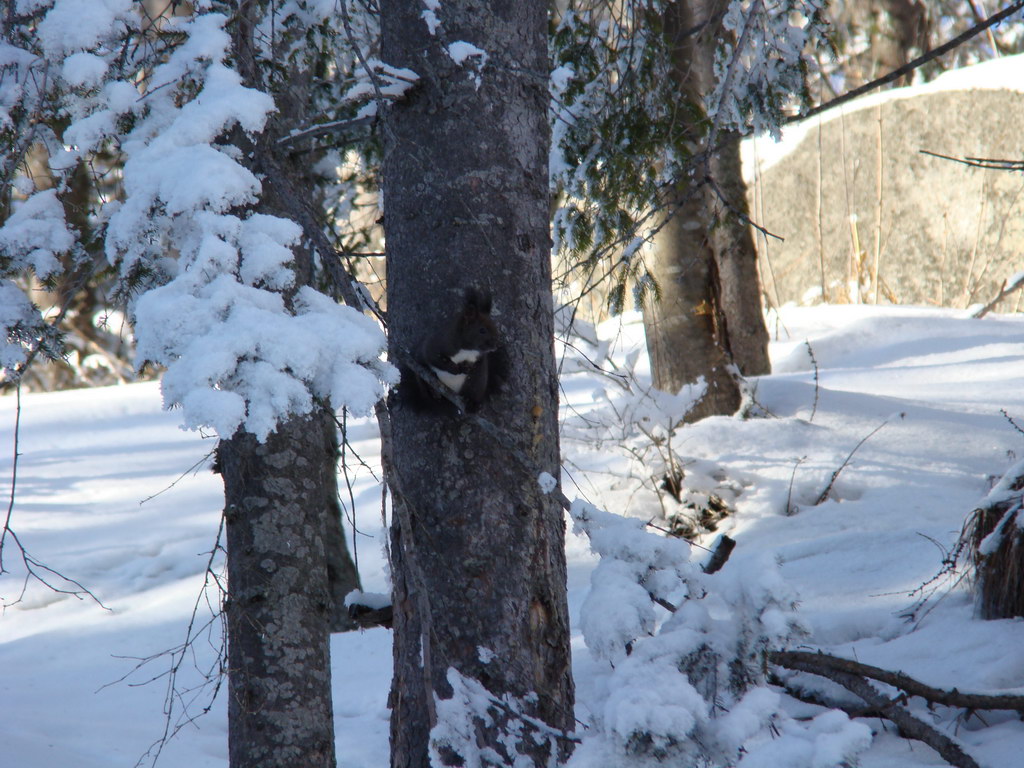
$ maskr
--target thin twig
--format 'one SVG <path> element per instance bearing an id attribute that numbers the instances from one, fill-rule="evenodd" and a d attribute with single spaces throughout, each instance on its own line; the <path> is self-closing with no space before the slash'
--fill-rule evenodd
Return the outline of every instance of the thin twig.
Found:
<path id="1" fill-rule="evenodd" d="M 140 506 L 145 504 L 173 488 L 183 479 L 189 474 L 197 472 L 199 468 L 206 464 L 209 460 L 216 452 L 216 448 L 214 448 L 190 467 L 179 475 L 175 480 L 159 491 L 143 499 L 139 502 Z"/>
<path id="2" fill-rule="evenodd" d="M 1017 171 L 1024 171 L 1024 161 L 1020 160 L 996 159 L 989 158 L 969 157 L 959 158 L 923 149 L 919 149 L 919 153 L 973 167 L 996 170 Z"/>
<path id="3" fill-rule="evenodd" d="M 889 423 L 887 419 L 858 442 L 850 452 L 842 463 L 833 473 L 827 485 L 815 502 L 815 506 L 822 504 L 827 500 L 840 474 L 849 463 L 854 455 L 864 443 Z"/>
<path id="4" fill-rule="evenodd" d="M 377 116 L 366 116 L 364 117 L 333 121 L 312 126 L 292 133 L 277 139 L 276 143 L 280 146 L 287 147 L 306 139 L 314 139 L 346 132 L 359 127 L 370 125 L 375 122 Z"/>
<path id="5" fill-rule="evenodd" d="M 809 418 L 809 422 L 813 422 L 816 412 L 818 406 L 819 398 L 820 383 L 819 366 L 809 340 L 805 340 L 805 344 L 807 348 L 809 357 L 813 367 L 814 375 L 814 397 L 811 414 Z"/>
<path id="6" fill-rule="evenodd" d="M 797 510 L 792 506 L 792 494 L 795 477 L 798 468 L 807 458 L 807 456 L 802 456 L 796 460 L 792 471 L 788 489 L 785 510 L 785 516 L 791 516 L 796 513 Z"/>
<path id="7" fill-rule="evenodd" d="M 977 319 L 982 318 L 998 305 L 1001 301 L 1014 292 L 1024 287 L 1024 270 L 1016 275 L 1011 283 L 1004 279 L 996 296 L 989 302 L 972 313 L 970 318 Z"/>
<path id="8" fill-rule="evenodd" d="M 222 515 L 214 544 L 206 563 L 204 582 L 194 604 L 183 642 L 177 646 L 137 660 L 137 664 L 121 678 L 101 686 L 100 690 L 122 683 L 155 661 L 166 658 L 170 659 L 168 668 L 140 682 L 128 683 L 129 687 L 141 687 L 166 678 L 163 712 L 164 722 L 162 733 L 137 760 L 135 768 L 148 762 L 151 767 L 155 766 L 164 748 L 180 731 L 211 711 L 225 678 L 226 670 L 226 637 L 223 619 L 223 601 L 227 594 L 226 586 L 215 570 L 215 564 L 219 556 L 226 552 L 222 543 L 225 521 Z M 216 652 L 214 661 L 206 668 L 195 667 L 202 679 L 200 683 L 185 689 L 179 688 L 179 677 L 186 658 L 195 658 L 195 642 L 204 635 L 210 637 L 216 626 L 220 627 L 219 643 L 210 645 Z M 210 617 L 201 625 L 197 625 L 200 609 L 204 602 L 210 611 Z M 201 696 L 205 696 L 205 702 L 198 712 L 191 709 Z M 217 597 L 215 606 L 210 597 L 211 586 L 215 589 Z M 175 720 L 176 704 L 180 706 L 180 713 Z"/>
<path id="9" fill-rule="evenodd" d="M 13 442 L 13 454 L 11 474 L 11 486 L 8 506 L 5 516 L 3 528 L 0 532 L 0 576 L 9 572 L 4 563 L 3 556 L 6 543 L 9 538 L 17 548 L 25 574 L 18 596 L 12 600 L 0 600 L 0 606 L 4 609 L 18 604 L 24 599 L 29 583 L 34 579 L 55 593 L 68 595 L 81 599 L 88 597 L 105 610 L 110 610 L 93 592 L 76 580 L 67 576 L 31 555 L 12 526 L 13 512 L 15 504 L 20 452 L 21 387 L 19 382 L 16 387 L 16 409 Z"/>

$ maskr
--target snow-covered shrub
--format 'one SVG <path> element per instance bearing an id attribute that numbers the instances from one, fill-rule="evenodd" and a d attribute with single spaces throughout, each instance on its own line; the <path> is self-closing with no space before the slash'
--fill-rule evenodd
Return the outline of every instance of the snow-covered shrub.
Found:
<path id="1" fill-rule="evenodd" d="M 732 505 L 742 489 L 713 463 L 685 456 L 682 451 L 684 419 L 704 394 L 706 385 L 702 378 L 673 395 L 654 388 L 645 372 L 636 372 L 643 351 L 637 347 L 623 355 L 617 348 L 613 353 L 610 340 L 600 338 L 595 327 L 572 316 L 564 306 L 556 315 L 559 323 L 558 336 L 567 340 L 562 369 L 564 373 L 577 373 L 593 381 L 593 407 L 571 413 L 562 420 L 561 438 L 597 450 L 611 450 L 627 458 L 627 468 L 618 484 L 628 492 L 643 515 L 658 517 L 673 534 L 687 538 L 716 529 L 718 521 L 732 513 Z"/>
<path id="2" fill-rule="evenodd" d="M 766 651 L 785 647 L 806 633 L 796 614 L 796 599 L 771 558 L 752 558 L 730 563 L 715 575 L 706 575 L 691 559 L 688 543 L 648 532 L 642 521 L 621 517 L 577 500 L 571 511 L 577 532 L 586 533 L 600 561 L 592 573 L 591 589 L 581 609 L 581 625 L 588 650 L 609 667 L 601 685 L 603 701 L 571 764 L 577 768 L 617 765 L 758 766 L 785 765 L 789 768 L 831 768 L 844 765 L 871 742 L 868 727 L 851 722 L 842 712 L 828 712 L 808 723 L 794 722 L 782 709 L 780 695 L 765 684 Z"/>

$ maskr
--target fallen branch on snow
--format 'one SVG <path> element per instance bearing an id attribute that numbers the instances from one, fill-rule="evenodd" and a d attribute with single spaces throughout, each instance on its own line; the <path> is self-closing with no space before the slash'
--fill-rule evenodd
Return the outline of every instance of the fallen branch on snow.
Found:
<path id="1" fill-rule="evenodd" d="M 1011 710 L 1024 713 L 1024 696 L 1003 695 L 995 696 L 948 691 L 924 684 L 900 672 L 894 672 L 858 662 L 825 654 L 799 651 L 776 651 L 770 653 L 768 658 L 771 663 L 789 669 L 813 674 L 830 679 L 862 699 L 874 713 L 889 720 L 899 727 L 904 736 L 923 742 L 934 749 L 947 763 L 958 768 L 979 768 L 978 764 L 957 742 L 911 714 L 901 703 L 908 695 L 920 697 L 931 703 L 977 710 Z M 893 700 L 876 690 L 869 679 L 890 685 L 904 692 Z"/>
<path id="2" fill-rule="evenodd" d="M 993 695 L 962 693 L 955 689 L 949 691 L 929 686 L 916 680 L 901 672 L 894 672 L 852 660 L 817 652 L 795 651 L 775 651 L 770 654 L 769 661 L 783 667 L 797 669 L 792 664 L 799 664 L 812 668 L 799 670 L 825 676 L 821 670 L 827 669 L 836 670 L 864 677 L 893 686 L 912 696 L 923 698 L 931 703 L 974 710 L 1009 710 L 1024 713 L 1024 695 Z"/>

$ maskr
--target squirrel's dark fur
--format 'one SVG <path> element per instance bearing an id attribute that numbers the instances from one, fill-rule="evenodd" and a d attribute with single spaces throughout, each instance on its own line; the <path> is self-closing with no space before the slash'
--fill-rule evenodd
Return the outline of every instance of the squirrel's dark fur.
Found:
<path id="1" fill-rule="evenodd" d="M 476 411 L 498 387 L 503 379 L 504 356 L 498 330 L 491 317 L 491 299 L 490 294 L 475 287 L 465 291 L 462 308 L 447 328 L 424 339 L 417 352 L 417 360 L 437 377 L 439 381 L 461 397 L 469 411 Z M 417 410 L 448 409 L 452 405 L 411 371 L 403 370 L 404 400 Z"/>

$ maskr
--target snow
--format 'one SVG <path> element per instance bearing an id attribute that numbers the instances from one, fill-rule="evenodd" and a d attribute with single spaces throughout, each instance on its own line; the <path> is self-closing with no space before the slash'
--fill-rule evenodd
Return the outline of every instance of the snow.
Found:
<path id="1" fill-rule="evenodd" d="M 614 608 L 616 599 L 590 584 L 596 562 L 589 539 L 570 532 L 567 545 L 578 719 L 626 731 L 640 724 L 670 738 L 701 726 L 702 699 L 668 660 L 701 633 L 727 628 L 715 604 L 685 599 L 685 579 L 699 579 L 721 605 L 789 589 L 800 598 L 794 613 L 809 633 L 800 644 L 910 674 L 928 684 L 973 692 L 1024 694 L 1024 620 L 979 621 L 965 585 L 937 594 L 914 622 L 903 617 L 920 596 L 912 593 L 941 569 L 942 551 L 954 543 L 964 519 L 1024 453 L 1021 436 L 1000 412 L 1024 418 L 1024 393 L 1019 386 L 1024 350 L 1024 317 L 994 315 L 972 320 L 959 311 L 871 306 L 821 306 L 783 310 L 771 351 L 776 373 L 755 381 L 755 399 L 773 416 L 753 419 L 713 418 L 677 432 L 673 445 L 688 460 L 686 480 L 732 487 L 736 513 L 718 525 L 739 543 L 723 570 L 710 577 L 695 572 L 683 541 L 645 536 L 644 523 L 656 515 L 657 502 L 629 476 L 629 459 L 611 440 L 598 449 L 574 435 L 563 439 L 565 492 L 634 518 L 633 522 L 595 515 L 620 530 L 604 541 L 614 551 L 627 538 L 661 564 L 650 588 L 683 607 L 671 617 L 644 595 L 621 599 L 618 610 L 651 611 L 622 620 L 657 631 L 623 661 L 613 638 L 603 641 L 616 666 L 584 648 L 581 607 L 589 599 Z M 182 643 L 214 544 L 223 500 L 219 478 L 207 469 L 213 440 L 177 429 L 180 415 L 161 411 L 158 386 L 149 384 L 23 396 L 18 484 L 12 524 L 33 556 L 89 587 L 108 609 L 29 583 L 23 600 L 0 615 L 0 699 L 5 729 L 5 766 L 73 765 L 79 768 L 131 766 L 163 732 L 166 679 L 138 685 L 168 670 L 167 658 L 132 672 L 138 660 Z M 756 687 L 717 720 L 715 735 L 722 750 L 743 742 L 749 750 L 739 766 L 829 766 L 856 752 L 861 768 L 936 768 L 944 763 L 928 747 L 901 739 L 895 729 L 798 704 L 776 689 Z M 332 637 L 339 766 L 374 768 L 387 763 L 390 633 L 378 628 Z M 940 706 L 931 713 L 915 698 L 910 708 L 957 739 L 984 766 L 1015 766 L 1024 747 L 1024 723 L 1006 713 L 986 713 L 984 722 Z M 364 586 L 369 593 L 388 592 L 377 482 L 363 469 L 354 479 L 358 555 Z M 224 692 L 209 713 L 181 731 L 165 750 L 160 764 L 218 768 L 227 766 Z M 594 391 L 618 386 L 599 374 L 583 372 L 563 376 L 563 418 L 605 407 Z M 599 330 L 619 362 L 642 342 L 642 326 L 632 314 Z M 198 668 L 213 662 L 220 631 L 214 628 L 182 667 L 182 685 L 196 684 Z M 592 727 L 577 750 L 576 768 L 615 764 Z M 373 422 L 355 420 L 349 426 L 355 449 L 373 467 L 379 463 Z M 20 562 L 8 541 L 0 593 L 9 603 L 22 589 Z M 0 444 L 13 451 L 14 401 L 0 399 Z M 857 443 L 884 422 L 888 423 L 857 450 L 822 504 L 813 503 Z M 488 705 L 472 681 L 460 680 L 460 696 L 478 710 Z M 773 720 L 780 737 L 758 735 L 780 706 L 793 716 Z M 784 616 L 763 615 L 778 632 L 788 631 Z M 449 739 L 464 735 L 453 707 Z M 827 689 L 823 681 L 797 676 L 807 688 Z M 614 571 L 622 560 L 603 560 L 600 569 Z M 642 381 L 646 364 L 642 355 L 635 366 Z M 696 541 L 712 547 L 714 534 Z M 693 560 L 708 556 L 693 546 Z"/>
<path id="2" fill-rule="evenodd" d="M 52 189 L 38 192 L 16 206 L 11 214 L 0 228 L 0 257 L 11 259 L 21 266 L 31 268 L 39 278 L 47 278 L 62 267 L 56 257 L 71 250 L 75 243 L 75 238 L 67 228 L 63 207 L 57 197 L 56 191 Z"/>
<path id="3" fill-rule="evenodd" d="M 109 32 L 115 20 L 129 18 L 132 12 L 132 0 L 57 0 L 44 19 L 39 23 L 37 32 L 44 51 L 51 60 L 60 60 L 67 54 L 92 48 Z"/>
<path id="4" fill-rule="evenodd" d="M 481 61 L 481 65 L 486 62 L 487 56 L 486 52 L 478 47 L 466 41 L 457 41 L 447 45 L 447 51 L 450 58 L 457 64 L 462 65 L 471 57 L 479 57 Z"/>
<path id="5" fill-rule="evenodd" d="M 441 5 L 440 0 L 421 0 L 425 8 L 421 13 L 421 17 L 427 26 L 428 32 L 431 36 L 436 35 L 436 31 L 441 25 L 440 19 L 437 15 Z"/>
<path id="6" fill-rule="evenodd" d="M 455 41 L 446 47 L 447 54 L 457 65 L 475 68 L 475 74 L 471 75 L 478 90 L 482 81 L 480 73 L 488 62 L 488 55 L 486 51 L 466 41 Z"/>

